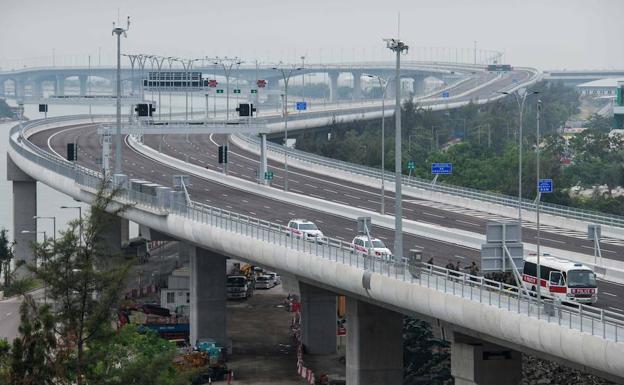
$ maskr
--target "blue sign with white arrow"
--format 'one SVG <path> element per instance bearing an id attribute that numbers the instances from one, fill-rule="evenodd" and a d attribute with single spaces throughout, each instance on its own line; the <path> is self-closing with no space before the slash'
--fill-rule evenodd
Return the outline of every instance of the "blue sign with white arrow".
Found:
<path id="1" fill-rule="evenodd" d="M 452 174 L 453 168 L 452 163 L 432 163 L 431 166 L 431 173 L 435 175 L 444 174 Z"/>
<path id="2" fill-rule="evenodd" d="M 551 179 L 540 179 L 538 183 L 538 191 L 541 193 L 552 193 L 553 191 L 553 180 Z"/>
<path id="3" fill-rule="evenodd" d="M 444 98 L 448 98 L 450 95 L 449 91 L 445 91 L 442 93 L 442 97 Z"/>
<path id="4" fill-rule="evenodd" d="M 307 108 L 307 103 L 305 102 L 296 102 L 296 110 L 306 110 Z"/>

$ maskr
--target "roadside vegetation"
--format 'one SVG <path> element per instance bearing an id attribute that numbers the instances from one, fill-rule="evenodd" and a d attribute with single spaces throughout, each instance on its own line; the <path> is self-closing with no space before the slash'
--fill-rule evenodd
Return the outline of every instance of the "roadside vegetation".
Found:
<path id="1" fill-rule="evenodd" d="M 50 239 L 32 246 L 37 262 L 26 266 L 30 276 L 44 283 L 44 297 L 40 292 L 22 293 L 19 335 L 14 341 L 1 341 L 0 346 L 0 384 L 16 385 L 83 384 L 116 384 L 167 385 L 190 384 L 189 376 L 174 369 L 172 359 L 176 352 L 174 345 L 152 333 L 145 333 L 130 325 L 117 328 L 117 314 L 125 288 L 125 282 L 132 262 L 128 262 L 120 255 L 112 255 L 106 251 L 106 241 L 101 235 L 110 220 L 106 210 L 111 204 L 114 195 L 100 191 L 89 214 L 81 220 L 74 220 L 55 242 Z M 7 242 L 0 250 L 6 256 Z"/>
<path id="2" fill-rule="evenodd" d="M 532 87 L 541 94 L 527 98 L 523 122 L 523 197 L 535 199 L 536 139 L 536 96 L 543 101 L 541 124 L 541 177 L 554 180 L 555 193 L 542 195 L 544 201 L 621 215 L 624 211 L 624 198 L 616 187 L 624 185 L 624 139 L 620 136 L 608 136 L 611 126 L 610 119 L 593 114 L 585 124 L 586 131 L 568 138 L 564 137 L 561 130 L 567 120 L 579 112 L 580 102 L 575 90 L 562 84 L 541 82 Z M 447 111 L 432 111 L 407 100 L 402 107 L 402 157 L 403 173 L 408 174 L 407 161 L 414 161 L 416 167 L 412 175 L 431 180 L 430 164 L 434 162 L 453 162 L 453 174 L 439 177 L 438 183 L 445 183 L 514 196 L 518 194 L 518 171 L 519 132 L 518 128 L 519 116 L 518 105 L 512 96 L 484 105 L 470 104 L 464 107 Z M 381 166 L 381 119 L 355 123 L 338 123 L 303 133 L 292 133 L 298 149 L 337 159 L 378 168 Z M 385 122 L 385 166 L 388 171 L 394 171 L 394 118 L 390 115 Z M 576 194 L 575 190 L 595 190 L 590 194 Z"/>

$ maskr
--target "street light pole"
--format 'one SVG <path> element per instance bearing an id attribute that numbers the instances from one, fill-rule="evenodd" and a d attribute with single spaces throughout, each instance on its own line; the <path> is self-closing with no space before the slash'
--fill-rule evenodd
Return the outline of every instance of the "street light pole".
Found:
<path id="1" fill-rule="evenodd" d="M 53 241 L 55 245 L 56 243 L 56 217 L 52 216 L 48 217 L 40 216 L 34 216 L 33 219 L 51 219 L 53 222 Z"/>
<path id="2" fill-rule="evenodd" d="M 538 281 L 537 288 L 537 293 L 538 307 L 541 302 L 541 276 L 540 253 L 540 209 L 541 193 L 539 189 L 540 171 L 540 118 L 542 106 L 542 101 L 538 99 L 537 104 L 536 133 L 536 187 L 537 191 L 536 206 L 536 225 L 537 235 L 536 239 L 537 259 L 537 277 Z"/>
<path id="3" fill-rule="evenodd" d="M 283 105 L 284 127 L 285 131 L 284 142 L 284 170 L 285 174 L 284 181 L 284 191 L 288 191 L 288 84 L 291 76 L 294 71 L 302 70 L 302 67 L 297 67 L 293 66 L 286 72 L 283 67 L 279 66 L 283 64 L 281 62 L 275 67 L 272 69 L 280 72 L 284 81 L 284 100 Z"/>
<path id="4" fill-rule="evenodd" d="M 122 173 L 121 148 L 121 76 L 121 61 L 120 38 L 123 33 L 126 38 L 130 23 L 130 19 L 128 15 L 127 20 L 127 25 L 125 29 L 120 27 L 115 27 L 115 23 L 113 21 L 113 27 L 112 34 L 117 36 L 117 60 L 116 83 L 116 140 L 115 163 L 115 173 Z"/>
<path id="5" fill-rule="evenodd" d="M 409 47 L 399 39 L 385 39 L 388 48 L 396 53 L 396 58 L 395 85 L 396 89 L 395 112 L 395 246 L 395 259 L 401 263 L 403 255 L 402 218 L 402 197 L 401 193 L 402 181 L 402 167 L 401 163 L 402 159 L 401 147 L 402 143 L 401 128 L 401 100 L 400 60 L 400 56 L 403 52 L 407 53 Z"/>
<path id="6" fill-rule="evenodd" d="M 521 88 L 512 93 L 508 92 L 500 92 L 505 95 L 514 95 L 519 109 L 519 153 L 518 176 L 518 221 L 521 229 L 522 227 L 522 174 L 523 166 L 522 162 L 523 156 L 523 113 L 526 100 L 529 95 L 538 94 L 538 91 L 532 91 L 528 92 L 525 88 Z"/>
<path id="7" fill-rule="evenodd" d="M 381 129 L 381 194 L 381 201 L 380 214 L 385 215 L 385 100 L 388 82 L 388 80 L 380 76 L 376 76 L 370 75 L 365 74 L 365 76 L 372 77 L 376 77 L 379 82 L 380 88 L 382 92 L 382 106 Z"/>
<path id="8" fill-rule="evenodd" d="M 82 207 L 78 206 L 60 206 L 61 209 L 78 209 L 79 215 L 79 245 L 82 245 L 83 229 L 82 214 L 81 209 L 82 211 Z"/>

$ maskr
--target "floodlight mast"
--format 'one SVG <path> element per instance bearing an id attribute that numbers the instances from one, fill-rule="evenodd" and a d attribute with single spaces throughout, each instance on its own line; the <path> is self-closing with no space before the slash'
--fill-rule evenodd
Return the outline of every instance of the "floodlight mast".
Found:
<path id="1" fill-rule="evenodd" d="M 116 140 L 115 163 L 115 173 L 122 173 L 121 146 L 121 59 L 120 40 L 122 33 L 126 38 L 128 29 L 129 31 L 130 22 L 130 18 L 128 15 L 126 28 L 116 27 L 114 21 L 113 24 L 112 36 L 117 35 L 117 60 L 116 83 Z"/>
<path id="2" fill-rule="evenodd" d="M 407 54 L 408 50 L 408 46 L 398 38 L 396 39 L 384 39 L 387 45 L 387 48 L 396 53 L 395 92 L 396 90 L 395 113 L 395 240 L 394 247 L 395 257 L 400 263 L 403 259 L 402 215 L 402 197 L 401 193 L 402 179 L 402 167 L 401 163 L 402 157 L 401 148 L 402 144 L 401 135 L 401 102 L 400 57 L 402 53 Z"/>

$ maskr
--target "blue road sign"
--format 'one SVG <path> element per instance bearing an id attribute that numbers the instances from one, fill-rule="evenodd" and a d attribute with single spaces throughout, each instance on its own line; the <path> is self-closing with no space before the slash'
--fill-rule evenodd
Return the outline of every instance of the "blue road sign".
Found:
<path id="1" fill-rule="evenodd" d="M 296 110 L 306 110 L 307 108 L 307 103 L 305 102 L 296 102 Z"/>
<path id="2" fill-rule="evenodd" d="M 444 98 L 448 98 L 450 95 L 449 91 L 445 91 L 442 93 L 442 97 Z"/>
<path id="3" fill-rule="evenodd" d="M 551 179 L 540 179 L 538 183 L 538 191 L 541 193 L 552 193 L 553 191 L 553 180 Z"/>
<path id="4" fill-rule="evenodd" d="M 452 163 L 432 163 L 431 166 L 431 173 L 435 175 L 442 174 L 452 174 L 453 168 Z"/>

